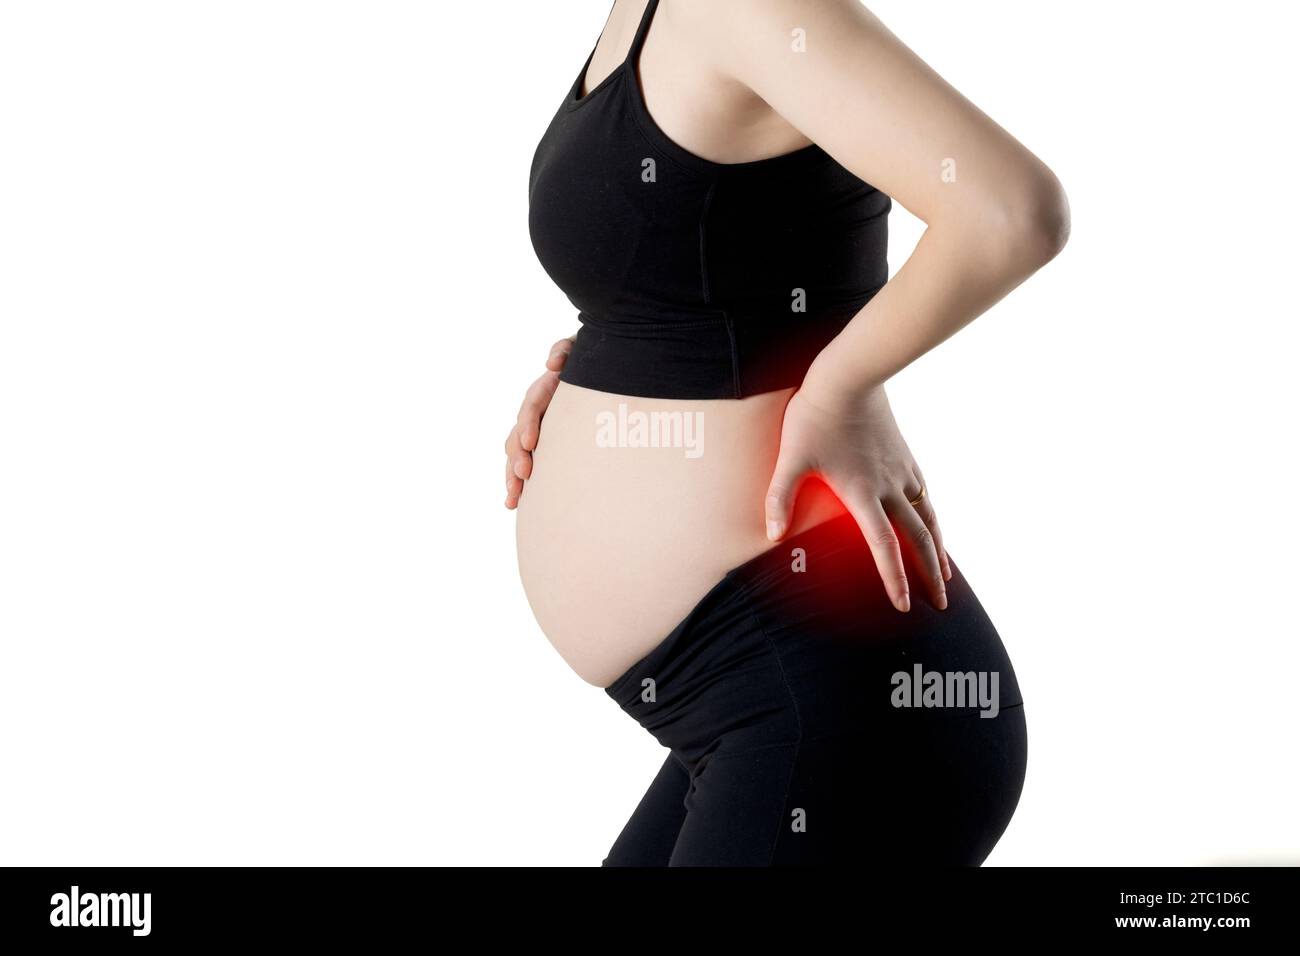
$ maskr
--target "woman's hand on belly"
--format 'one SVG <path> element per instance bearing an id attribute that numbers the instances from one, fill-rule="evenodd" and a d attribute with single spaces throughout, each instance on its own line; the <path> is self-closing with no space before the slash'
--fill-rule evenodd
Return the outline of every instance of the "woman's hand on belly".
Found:
<path id="1" fill-rule="evenodd" d="M 574 336 L 556 342 L 552 347 L 546 365 L 547 371 L 527 389 L 515 423 L 506 439 L 506 509 L 516 509 L 524 484 L 531 474 L 533 453 L 539 439 L 541 421 L 559 383 L 559 376 L 574 342 Z"/>
<path id="2" fill-rule="evenodd" d="M 876 387 L 847 414 L 820 405 L 803 390 L 794 393 L 785 410 L 778 457 L 766 499 L 768 538 L 779 541 L 789 529 L 791 511 L 804 479 L 816 475 L 828 485 L 859 524 L 893 603 L 902 612 L 910 609 L 910 596 L 900 538 L 907 543 L 908 558 L 914 562 L 937 609 L 947 606 L 945 581 L 952 577 L 935 512 L 920 471 L 897 426 L 882 387 Z"/>

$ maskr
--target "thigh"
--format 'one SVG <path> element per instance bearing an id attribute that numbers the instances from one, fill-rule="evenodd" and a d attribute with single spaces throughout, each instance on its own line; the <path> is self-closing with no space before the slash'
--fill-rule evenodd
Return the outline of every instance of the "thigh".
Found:
<path id="1" fill-rule="evenodd" d="M 1014 705 L 987 719 L 976 714 L 924 715 L 912 712 L 881 720 L 873 733 L 855 735 L 835 745 L 832 758 L 833 818 L 838 838 L 832 855 L 837 865 L 980 866 L 1011 821 L 1022 791 L 1027 763 L 1027 739 L 1023 705 Z"/>
<path id="2" fill-rule="evenodd" d="M 720 751 L 703 759 L 695 769 L 685 803 L 686 811 L 669 866 L 819 867 L 906 866 L 980 866 L 1006 829 L 1018 802 L 1025 776 L 1027 749 L 1023 706 L 1016 705 L 988 718 L 967 714 L 947 716 L 904 714 L 881 720 L 865 733 L 858 731 L 732 753 Z"/>
<path id="3" fill-rule="evenodd" d="M 687 812 L 685 802 L 690 784 L 689 774 L 676 755 L 670 753 L 603 861 L 602 867 L 664 867 L 668 864 Z"/>
<path id="4" fill-rule="evenodd" d="M 699 761 L 686 802 L 687 814 L 669 864 L 673 866 L 780 867 L 821 867 L 901 862 L 877 852 L 880 835 L 898 822 L 885 812 L 885 804 L 865 768 L 872 763 L 859 736 L 831 736 L 730 752 L 723 749 Z"/>
<path id="5" fill-rule="evenodd" d="M 894 831 L 898 841 L 889 848 L 895 852 L 908 852 L 924 865 L 980 866 L 1004 833 L 1020 800 L 1027 766 L 1027 735 L 1023 705 L 1016 705 L 1002 710 L 994 717 L 966 714 L 920 719 L 910 731 L 898 734 L 900 747 L 895 749 L 896 784 L 899 793 L 897 816 L 907 832 Z"/>
<path id="6" fill-rule="evenodd" d="M 783 743 L 732 752 L 722 750 L 702 758 L 694 768 L 686 803 L 687 813 L 670 861 L 670 866 L 697 866 L 763 867 L 815 862 L 819 832 L 808 830 L 807 821 L 821 816 L 826 788 L 818 785 L 818 774 L 807 756 L 811 751 L 807 744 Z"/>

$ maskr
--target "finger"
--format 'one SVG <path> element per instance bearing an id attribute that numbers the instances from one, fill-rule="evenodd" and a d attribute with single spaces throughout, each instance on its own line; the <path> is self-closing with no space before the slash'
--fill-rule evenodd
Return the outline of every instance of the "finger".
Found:
<path id="1" fill-rule="evenodd" d="M 913 464 L 912 471 L 918 483 L 917 491 L 913 494 L 909 494 L 909 499 L 915 499 L 924 488 L 927 493 L 919 504 L 915 506 L 922 519 L 933 534 L 945 582 L 952 579 L 952 571 L 943 537 L 925 480 L 918 466 Z"/>
<path id="2" fill-rule="evenodd" d="M 517 415 L 517 422 L 529 417 L 540 417 L 540 412 L 544 410 L 558 385 L 558 374 L 548 371 L 531 383 L 526 390 Z"/>
<path id="3" fill-rule="evenodd" d="M 938 558 L 944 582 L 952 580 L 952 572 L 942 534 L 934 507 L 928 494 L 913 508 L 933 536 L 934 546 Z"/>
<path id="4" fill-rule="evenodd" d="M 906 612 L 910 610 L 910 589 L 904 565 L 898 536 L 878 499 L 874 497 L 867 498 L 847 497 L 844 503 L 857 522 L 869 546 L 887 593 L 891 601 L 899 611 Z"/>
<path id="5" fill-rule="evenodd" d="M 517 425 L 511 432 L 507 440 L 506 449 L 509 470 L 520 479 L 527 480 L 531 473 L 532 459 L 530 454 L 522 448 L 519 438 L 519 429 Z"/>
<path id="6" fill-rule="evenodd" d="M 505 507 L 508 509 L 514 509 L 517 505 L 523 489 L 523 481 L 511 472 L 507 464 L 506 491 Z"/>
<path id="7" fill-rule="evenodd" d="M 915 507 L 900 493 L 884 500 L 883 504 L 886 512 L 907 543 L 907 550 L 919 574 L 926 583 L 932 602 L 937 609 L 942 610 L 947 607 L 946 590 L 939 555 L 933 535 Z"/>
<path id="8" fill-rule="evenodd" d="M 556 372 L 561 371 L 572 349 L 576 336 L 563 339 L 555 343 L 552 347 L 546 363 L 547 369 Z"/>
<path id="9" fill-rule="evenodd" d="M 800 455 L 792 452 L 783 444 L 778 457 L 765 499 L 765 520 L 767 537 L 772 541 L 779 541 L 790 526 L 793 509 L 800 487 L 809 469 Z"/>
<path id="10" fill-rule="evenodd" d="M 517 418 L 517 425 L 520 435 L 520 445 L 526 452 L 535 450 L 540 434 L 540 425 L 542 418 L 552 399 L 559 382 L 558 373 L 549 372 L 541 376 L 529 387 L 521 404 Z"/>

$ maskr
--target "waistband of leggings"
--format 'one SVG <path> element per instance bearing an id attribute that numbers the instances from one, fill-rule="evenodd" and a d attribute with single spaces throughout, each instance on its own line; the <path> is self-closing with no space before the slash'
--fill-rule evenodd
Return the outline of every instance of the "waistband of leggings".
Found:
<path id="1" fill-rule="evenodd" d="M 776 575 L 784 576 L 788 574 L 796 551 L 823 559 L 850 552 L 858 552 L 869 555 L 869 548 L 861 530 L 853 516 L 846 512 L 787 538 L 728 572 L 725 579 L 731 581 L 734 586 L 747 587 L 769 581 Z"/>
<path id="2" fill-rule="evenodd" d="M 854 549 L 868 550 L 861 531 L 851 514 L 845 513 L 793 535 L 728 571 L 658 645 L 630 667 L 605 689 L 607 694 L 626 709 L 639 696 L 641 683 L 645 678 L 663 672 L 663 664 L 681 647 L 689 643 L 696 627 L 706 626 L 711 616 L 723 612 L 732 602 L 742 599 L 747 591 L 788 574 L 793 552 L 797 549 L 823 557 Z"/>

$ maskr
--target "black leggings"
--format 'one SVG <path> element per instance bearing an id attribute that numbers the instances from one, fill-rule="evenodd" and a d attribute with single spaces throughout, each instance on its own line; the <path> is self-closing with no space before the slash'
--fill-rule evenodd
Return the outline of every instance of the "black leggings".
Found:
<path id="1" fill-rule="evenodd" d="M 934 610 L 914 585 L 911 611 L 902 614 L 891 605 L 861 532 L 848 514 L 789 539 L 727 574 L 659 645 L 611 684 L 606 692 L 671 752 L 602 864 L 606 866 L 804 866 L 940 864 L 980 865 L 1007 827 L 1019 799 L 1026 767 L 1026 729 L 1017 681 L 999 636 L 954 562 L 946 611 Z"/>

